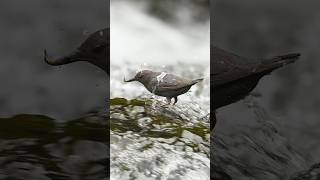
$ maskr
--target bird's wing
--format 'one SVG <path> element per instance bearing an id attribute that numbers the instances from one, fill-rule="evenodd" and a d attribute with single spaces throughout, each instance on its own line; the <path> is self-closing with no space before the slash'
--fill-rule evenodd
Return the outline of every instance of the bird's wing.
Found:
<path id="1" fill-rule="evenodd" d="M 194 84 L 194 81 L 193 81 L 186 79 L 170 74 L 166 74 L 166 76 L 164 76 L 162 80 L 160 80 L 156 87 L 157 91 L 160 92 L 165 91 L 176 90 L 190 86 Z"/>
<path id="2" fill-rule="evenodd" d="M 234 54 L 212 46 L 211 51 L 211 56 L 213 57 L 212 66 L 213 67 L 210 79 L 211 83 L 213 87 L 233 81 L 242 78 L 251 74 L 256 71 L 258 66 L 260 62 L 255 61 L 252 59 L 244 58 L 240 56 Z"/>
<path id="3" fill-rule="evenodd" d="M 213 88 L 219 86 L 219 85 L 228 83 L 254 74 L 263 73 L 267 74 L 278 68 L 282 67 L 284 65 L 295 62 L 299 58 L 300 54 L 299 53 L 295 53 L 278 56 L 266 59 L 256 59 L 244 58 L 242 57 L 215 47 L 211 47 L 211 57 L 213 57 L 213 68 L 212 73 L 210 79 Z"/>

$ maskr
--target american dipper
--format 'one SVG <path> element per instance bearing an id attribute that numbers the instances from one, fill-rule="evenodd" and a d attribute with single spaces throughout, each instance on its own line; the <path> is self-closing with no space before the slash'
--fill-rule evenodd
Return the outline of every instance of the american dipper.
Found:
<path id="1" fill-rule="evenodd" d="M 46 49 L 44 52 L 44 58 L 45 62 L 49 64 L 54 66 L 67 64 L 78 61 L 85 61 L 93 64 L 97 66 L 103 70 L 109 75 L 110 69 L 109 61 L 110 55 L 110 32 L 109 28 L 105 28 L 97 31 L 90 35 L 89 36 L 77 49 L 68 55 L 65 56 L 60 58 L 54 59 L 50 59 L 49 60 Z"/>
<path id="2" fill-rule="evenodd" d="M 244 98 L 254 89 L 261 78 L 266 75 L 271 73 L 272 71 L 290 63 L 294 62 L 298 59 L 300 55 L 299 53 L 295 53 L 277 56 L 269 58 L 247 58 L 239 56 L 216 47 L 212 46 L 211 49 L 211 57 L 214 59 L 211 62 L 212 71 L 210 77 L 210 83 L 212 91 L 212 102 L 210 105 L 214 111 L 219 108 L 233 103 L 238 101 Z M 216 118 L 214 113 L 213 117 L 213 121 L 211 123 L 212 129 L 216 122 Z"/>
<path id="3" fill-rule="evenodd" d="M 148 91 L 156 95 L 166 97 L 166 99 L 169 105 L 171 103 L 171 99 L 174 98 L 174 102 L 173 105 L 177 103 L 178 99 L 177 97 L 182 94 L 186 93 L 193 85 L 203 80 L 202 78 L 194 80 L 185 79 L 175 75 L 162 72 L 156 72 L 149 70 L 142 70 L 137 73 L 133 79 L 127 80 L 124 79 L 124 82 L 128 82 L 137 81 L 143 84 Z"/>

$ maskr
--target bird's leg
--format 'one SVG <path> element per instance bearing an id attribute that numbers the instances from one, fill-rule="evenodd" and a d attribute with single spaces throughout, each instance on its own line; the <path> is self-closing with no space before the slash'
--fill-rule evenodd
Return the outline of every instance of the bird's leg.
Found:
<path id="1" fill-rule="evenodd" d="M 177 103 L 178 99 L 177 97 L 174 97 L 174 101 L 173 105 L 175 105 Z"/>
<path id="2" fill-rule="evenodd" d="M 167 104 L 170 105 L 171 103 L 171 98 L 170 97 L 166 97 Z"/>

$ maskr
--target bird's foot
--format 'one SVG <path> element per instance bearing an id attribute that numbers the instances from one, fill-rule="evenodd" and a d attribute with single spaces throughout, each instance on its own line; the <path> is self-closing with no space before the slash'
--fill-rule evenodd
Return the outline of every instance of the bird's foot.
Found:
<path id="1" fill-rule="evenodd" d="M 177 97 L 174 97 L 174 101 L 173 106 L 177 103 L 178 99 Z"/>

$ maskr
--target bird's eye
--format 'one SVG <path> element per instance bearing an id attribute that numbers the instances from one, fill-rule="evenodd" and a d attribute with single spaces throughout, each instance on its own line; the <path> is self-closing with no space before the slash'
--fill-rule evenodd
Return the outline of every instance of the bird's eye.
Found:
<path id="1" fill-rule="evenodd" d="M 144 75 L 142 74 L 144 73 L 141 72 L 137 73 L 136 77 L 137 75 L 137 78 L 140 78 Z"/>

